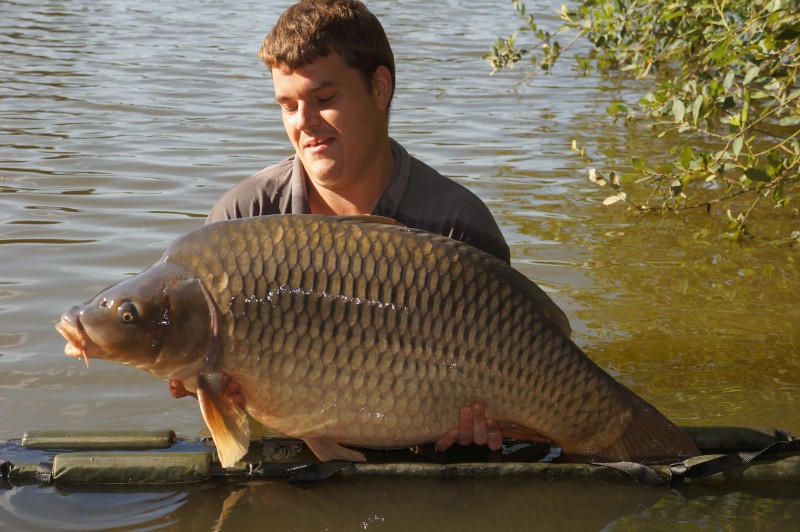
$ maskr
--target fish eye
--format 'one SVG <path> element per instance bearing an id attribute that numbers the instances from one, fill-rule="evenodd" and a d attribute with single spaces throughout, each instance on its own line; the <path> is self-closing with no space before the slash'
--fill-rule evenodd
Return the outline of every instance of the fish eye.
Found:
<path id="1" fill-rule="evenodd" d="M 122 322 L 127 323 L 132 323 L 138 320 L 138 313 L 135 305 L 131 301 L 127 301 L 120 304 L 118 308 L 118 317 Z"/>

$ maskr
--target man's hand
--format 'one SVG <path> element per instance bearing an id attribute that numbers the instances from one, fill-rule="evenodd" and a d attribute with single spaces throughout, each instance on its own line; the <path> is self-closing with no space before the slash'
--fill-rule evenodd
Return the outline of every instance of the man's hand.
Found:
<path id="1" fill-rule="evenodd" d="M 183 384 L 183 382 L 179 380 L 170 380 L 168 383 L 168 387 L 170 395 L 174 398 L 178 399 L 183 397 L 190 396 L 196 397 L 196 394 L 187 391 Z"/>
<path id="2" fill-rule="evenodd" d="M 244 398 L 241 394 L 240 386 L 226 375 L 223 376 L 221 393 L 223 397 L 227 398 L 240 407 L 244 407 Z M 178 380 L 170 380 L 168 384 L 169 391 L 173 398 L 180 398 L 191 395 L 196 398 L 196 394 L 188 391 L 184 386 L 182 381 Z"/>
<path id="3" fill-rule="evenodd" d="M 437 451 L 444 451 L 456 443 L 463 445 L 475 444 L 480 445 L 487 445 L 491 450 L 496 451 L 502 447 L 503 436 L 495 419 L 486 418 L 483 404 L 476 402 L 461 409 L 458 422 L 458 428 L 453 428 L 437 441 L 435 446 Z"/>

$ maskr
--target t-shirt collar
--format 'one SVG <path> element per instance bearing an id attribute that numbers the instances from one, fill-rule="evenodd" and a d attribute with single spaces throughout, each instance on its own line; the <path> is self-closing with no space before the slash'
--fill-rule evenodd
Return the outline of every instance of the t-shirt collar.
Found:
<path id="1" fill-rule="evenodd" d="M 301 161 L 297 155 L 294 155 L 291 180 L 291 211 L 288 212 L 299 214 L 311 214 L 306 182 L 307 176 Z"/>

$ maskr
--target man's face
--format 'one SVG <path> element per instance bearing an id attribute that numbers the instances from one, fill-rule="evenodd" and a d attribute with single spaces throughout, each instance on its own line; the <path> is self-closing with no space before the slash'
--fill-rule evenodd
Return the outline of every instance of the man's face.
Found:
<path id="1" fill-rule="evenodd" d="M 276 101 L 281 105 L 283 122 L 287 133 L 309 177 L 316 183 L 331 187 L 351 185 L 361 177 L 369 175 L 370 163 L 379 146 L 387 141 L 387 110 L 391 93 L 391 78 L 387 89 L 384 79 L 390 75 L 381 66 L 370 81 L 371 91 L 358 71 L 346 65 L 339 54 L 332 53 L 298 69 L 272 68 L 272 73 Z"/>

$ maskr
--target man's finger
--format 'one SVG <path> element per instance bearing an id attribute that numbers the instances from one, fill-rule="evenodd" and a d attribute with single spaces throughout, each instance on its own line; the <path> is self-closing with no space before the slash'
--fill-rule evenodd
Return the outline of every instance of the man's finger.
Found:
<path id="1" fill-rule="evenodd" d="M 484 406 L 480 403 L 474 403 L 472 406 L 472 417 L 473 443 L 479 445 L 485 445 L 488 440 L 488 431 Z"/>
<path id="2" fill-rule="evenodd" d="M 490 418 L 486 420 L 487 436 L 487 446 L 493 451 L 497 451 L 502 447 L 503 439 L 502 433 L 496 420 Z"/>
<path id="3" fill-rule="evenodd" d="M 437 441 L 435 445 L 435 449 L 440 452 L 445 451 L 454 445 L 458 440 L 460 432 L 459 429 L 454 429 L 449 430 L 444 436 Z"/>
<path id="4" fill-rule="evenodd" d="M 459 417 L 459 432 L 458 443 L 465 446 L 470 445 L 473 441 L 473 415 L 471 406 L 467 406 L 461 409 Z"/>
<path id="5" fill-rule="evenodd" d="M 191 395 L 193 395 L 185 389 L 182 381 L 178 380 L 170 380 L 168 384 L 168 389 L 171 396 L 176 399 Z"/>
<path id="6" fill-rule="evenodd" d="M 241 392 L 240 385 L 235 381 L 231 379 L 228 375 L 224 375 L 222 385 L 222 395 L 230 400 L 238 406 L 243 407 L 244 405 L 244 398 Z"/>

